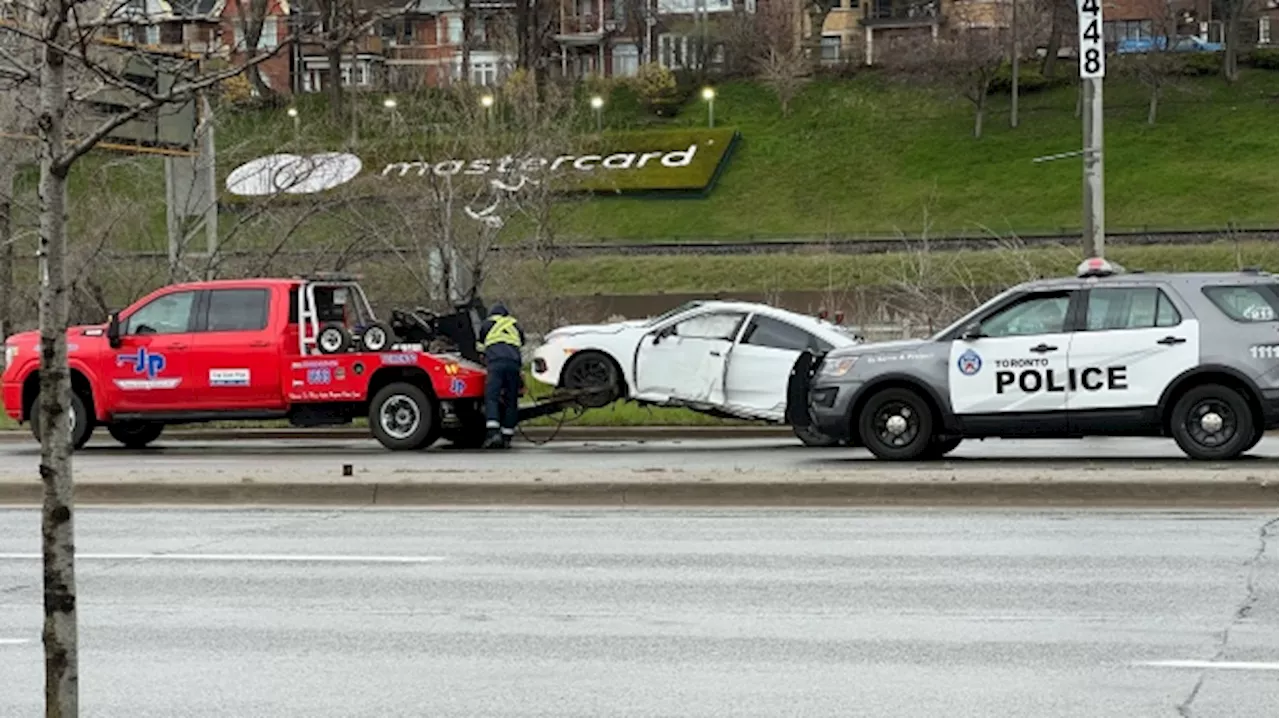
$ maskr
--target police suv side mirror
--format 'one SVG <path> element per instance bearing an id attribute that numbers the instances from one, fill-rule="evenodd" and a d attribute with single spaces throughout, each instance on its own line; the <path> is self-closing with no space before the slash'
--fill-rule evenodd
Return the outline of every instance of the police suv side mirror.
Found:
<path id="1" fill-rule="evenodd" d="M 963 340 L 969 341 L 978 339 L 984 336 L 981 329 L 981 324 L 975 321 L 965 326 L 960 337 Z"/>
<path id="2" fill-rule="evenodd" d="M 114 349 L 121 347 L 120 333 L 121 329 L 118 314 L 111 312 L 106 332 L 109 346 Z"/>

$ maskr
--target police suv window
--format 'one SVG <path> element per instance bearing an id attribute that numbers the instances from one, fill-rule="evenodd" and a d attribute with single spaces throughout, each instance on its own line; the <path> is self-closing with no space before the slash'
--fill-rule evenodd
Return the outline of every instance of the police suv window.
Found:
<path id="1" fill-rule="evenodd" d="M 1277 317 L 1277 298 L 1275 286 L 1251 284 L 1247 285 L 1226 286 L 1222 285 L 1206 287 L 1202 290 L 1214 305 L 1231 319 L 1238 322 L 1274 322 Z"/>
<path id="2" fill-rule="evenodd" d="M 675 325 L 673 333 L 677 336 L 688 338 L 707 338 L 732 340 L 735 336 L 740 325 L 746 315 L 739 313 L 710 313 L 691 318 Z"/>
<path id="3" fill-rule="evenodd" d="M 808 333 L 789 324 L 767 317 L 757 315 L 753 318 L 744 335 L 742 343 L 752 345 L 794 351 L 802 351 L 806 349 L 815 347 L 815 338 Z"/>
<path id="4" fill-rule="evenodd" d="M 210 293 L 207 317 L 206 331 L 258 331 L 266 328 L 269 299 L 268 291 L 263 289 L 235 289 L 231 290 L 215 290 Z"/>
<path id="5" fill-rule="evenodd" d="M 1145 287 L 1113 288 L 1095 288 L 1090 290 L 1085 327 L 1087 331 L 1103 331 L 1175 326 L 1181 323 L 1181 316 L 1166 295 L 1158 287 Z"/>
<path id="6" fill-rule="evenodd" d="M 190 319 L 195 296 L 195 292 L 186 291 L 168 294 L 157 298 L 142 307 L 127 318 L 123 331 L 124 335 L 184 333 L 190 331 Z"/>
<path id="7" fill-rule="evenodd" d="M 1063 332 L 1070 300 L 1070 292 L 1060 292 L 1040 294 L 1030 296 L 988 318 L 982 322 L 981 330 L 985 337 L 1007 337 L 1054 333 Z"/>

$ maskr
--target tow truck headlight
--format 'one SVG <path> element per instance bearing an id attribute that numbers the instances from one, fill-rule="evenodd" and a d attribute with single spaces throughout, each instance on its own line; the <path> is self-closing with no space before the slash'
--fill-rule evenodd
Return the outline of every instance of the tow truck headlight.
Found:
<path id="1" fill-rule="evenodd" d="M 819 376 L 830 377 L 839 377 L 844 375 L 850 371 L 857 361 L 857 357 L 840 357 L 832 360 L 824 361 L 820 368 Z"/>
<path id="2" fill-rule="evenodd" d="M 0 369 L 7 368 L 16 358 L 18 351 L 18 346 L 10 344 L 6 344 L 4 347 L 4 352 L 3 363 L 0 363 Z"/>

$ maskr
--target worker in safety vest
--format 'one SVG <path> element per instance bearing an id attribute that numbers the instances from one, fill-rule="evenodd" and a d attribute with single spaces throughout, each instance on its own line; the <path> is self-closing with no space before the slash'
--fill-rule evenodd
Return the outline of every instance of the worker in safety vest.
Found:
<path id="1" fill-rule="evenodd" d="M 518 406 L 522 359 L 520 349 L 524 341 L 524 333 L 502 303 L 496 303 L 491 309 L 488 318 L 482 323 L 479 334 L 481 338 L 477 348 L 483 353 L 487 367 L 485 400 L 487 437 L 483 448 L 508 448 L 514 435 L 518 417 Z"/>

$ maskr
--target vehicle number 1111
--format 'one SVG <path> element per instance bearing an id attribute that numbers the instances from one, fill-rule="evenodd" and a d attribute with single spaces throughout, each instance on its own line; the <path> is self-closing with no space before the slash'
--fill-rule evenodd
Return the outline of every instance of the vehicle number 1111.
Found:
<path id="1" fill-rule="evenodd" d="M 1272 344 L 1270 345 L 1254 345 L 1250 347 L 1250 353 L 1253 359 L 1275 359 L 1280 358 L 1280 345 Z"/>

